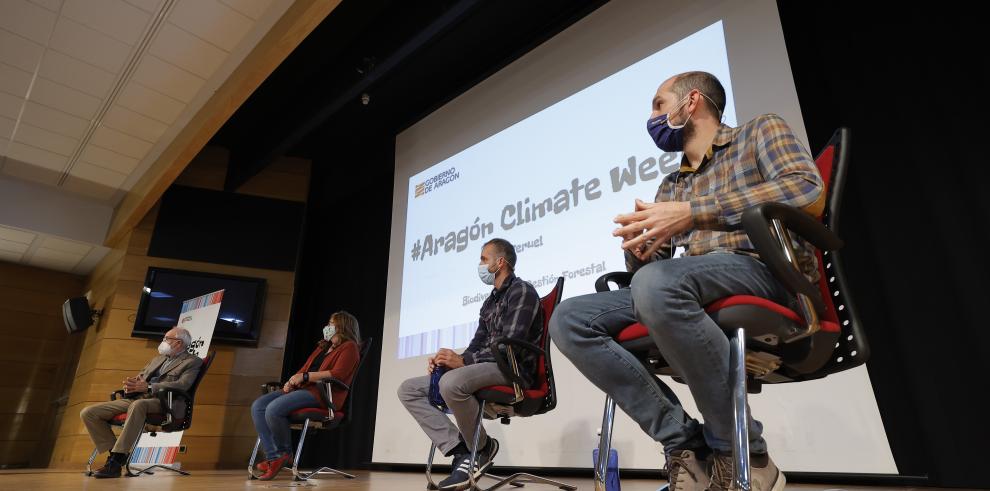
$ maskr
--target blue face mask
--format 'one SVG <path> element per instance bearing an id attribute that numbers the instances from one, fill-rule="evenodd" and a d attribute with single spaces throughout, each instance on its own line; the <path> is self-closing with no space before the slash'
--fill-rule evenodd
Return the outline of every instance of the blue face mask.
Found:
<path id="1" fill-rule="evenodd" d="M 684 129 L 690 117 L 682 124 L 678 125 L 670 125 L 669 120 L 670 114 L 675 111 L 652 118 L 647 121 L 647 130 L 657 147 L 666 152 L 675 152 L 682 151 L 684 147 Z M 689 98 L 685 98 L 677 107 L 675 110 L 680 109 Z"/>

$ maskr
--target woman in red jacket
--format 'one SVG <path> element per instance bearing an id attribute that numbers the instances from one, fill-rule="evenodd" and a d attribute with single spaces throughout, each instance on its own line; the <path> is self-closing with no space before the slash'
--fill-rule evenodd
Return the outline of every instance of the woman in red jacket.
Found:
<path id="1" fill-rule="evenodd" d="M 360 333 L 357 320 L 349 313 L 341 311 L 333 314 L 323 330 L 323 337 L 305 363 L 285 384 L 282 389 L 271 392 L 256 399 L 252 405 L 252 417 L 267 459 L 257 466 L 264 474 L 258 479 L 265 480 L 273 479 L 284 465 L 292 461 L 290 424 L 287 416 L 294 410 L 310 407 L 326 407 L 315 382 L 331 377 L 350 385 L 359 360 Z M 332 402 L 336 408 L 341 408 L 348 392 L 332 387 Z"/>

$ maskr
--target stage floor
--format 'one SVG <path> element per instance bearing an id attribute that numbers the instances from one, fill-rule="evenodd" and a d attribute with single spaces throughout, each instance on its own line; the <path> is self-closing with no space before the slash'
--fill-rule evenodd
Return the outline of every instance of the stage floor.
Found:
<path id="1" fill-rule="evenodd" d="M 39 469 L 0 471 L 0 490 L 29 490 L 36 489 L 48 491 L 101 490 L 144 490 L 209 491 L 238 489 L 251 490 L 309 488 L 364 491 L 425 490 L 425 477 L 420 473 L 355 471 L 357 478 L 352 480 L 338 477 L 329 477 L 303 482 L 292 481 L 290 472 L 285 472 L 275 480 L 267 482 L 246 480 L 246 471 L 193 471 L 192 476 L 181 476 L 163 472 L 150 476 L 102 480 L 87 477 L 80 471 Z M 788 485 L 787 489 L 814 491 L 837 490 L 855 491 L 914 490 L 936 491 L 943 488 L 877 487 L 860 487 L 817 485 Z M 654 491 L 664 482 L 657 480 L 644 480 L 624 479 L 621 484 L 623 491 Z M 558 479 L 576 486 L 581 490 L 594 490 L 592 479 L 560 478 Z M 544 485 L 528 484 L 525 489 L 540 490 L 553 490 L 557 488 Z M 508 486 L 499 489 L 513 489 Z"/>

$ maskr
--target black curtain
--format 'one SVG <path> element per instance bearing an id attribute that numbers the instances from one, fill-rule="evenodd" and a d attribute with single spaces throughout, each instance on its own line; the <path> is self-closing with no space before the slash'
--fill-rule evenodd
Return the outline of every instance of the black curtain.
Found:
<path id="1" fill-rule="evenodd" d="M 339 430 L 320 432 L 310 437 L 300 463 L 310 468 L 329 464 L 339 468 L 361 468 L 371 461 L 377 401 L 391 219 L 394 139 L 390 133 L 383 138 L 356 137 L 327 141 L 325 154 L 314 162 L 308 202 L 304 243 L 296 278 L 293 309 L 289 325 L 283 369 L 283 380 L 300 368 L 322 337 L 322 329 L 333 312 L 345 309 L 358 319 L 362 336 L 365 340 L 372 338 L 374 343 L 353 385 L 351 422 Z"/>
<path id="2" fill-rule="evenodd" d="M 820 148 L 839 125 L 852 128 L 851 168 L 843 205 L 842 229 L 849 279 L 873 352 L 868 368 L 895 459 L 901 474 L 928 476 L 932 485 L 990 487 L 990 475 L 981 469 L 990 453 L 986 448 L 990 430 L 985 407 L 977 402 L 988 386 L 985 363 L 990 357 L 990 336 L 982 308 L 990 297 L 990 266 L 986 252 L 990 211 L 987 160 L 983 144 L 987 128 L 984 98 L 986 89 L 984 21 L 950 2 L 888 5 L 883 9 L 864 3 L 778 1 L 789 57 L 812 148 Z"/>

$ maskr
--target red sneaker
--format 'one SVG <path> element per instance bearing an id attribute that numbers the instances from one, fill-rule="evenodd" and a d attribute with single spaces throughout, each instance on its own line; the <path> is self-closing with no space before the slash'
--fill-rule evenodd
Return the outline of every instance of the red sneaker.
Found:
<path id="1" fill-rule="evenodd" d="M 256 465 L 256 469 L 262 472 L 262 473 L 267 472 L 270 467 L 270 460 L 263 460 Z"/>
<path id="2" fill-rule="evenodd" d="M 265 473 L 257 479 L 265 481 L 274 479 L 283 467 L 288 463 L 292 461 L 292 455 L 286 454 L 278 458 L 267 461 L 267 469 Z"/>

